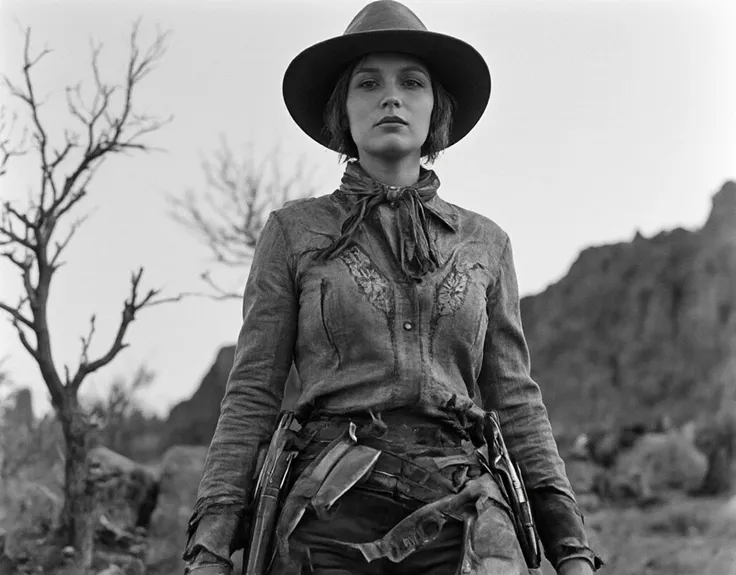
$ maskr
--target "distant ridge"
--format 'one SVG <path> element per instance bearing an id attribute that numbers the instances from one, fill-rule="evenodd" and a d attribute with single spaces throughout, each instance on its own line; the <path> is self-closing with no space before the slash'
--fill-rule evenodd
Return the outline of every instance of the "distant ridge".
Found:
<path id="1" fill-rule="evenodd" d="M 717 408 L 723 399 L 736 397 L 736 183 L 728 180 L 712 198 L 712 210 L 703 227 L 695 232 L 678 228 L 647 239 L 638 234 L 632 241 L 583 250 L 565 277 L 541 293 L 522 299 L 522 318 L 531 353 L 533 375 L 541 386 L 555 429 L 573 430 L 598 424 L 627 422 L 668 413 L 677 423 Z"/>

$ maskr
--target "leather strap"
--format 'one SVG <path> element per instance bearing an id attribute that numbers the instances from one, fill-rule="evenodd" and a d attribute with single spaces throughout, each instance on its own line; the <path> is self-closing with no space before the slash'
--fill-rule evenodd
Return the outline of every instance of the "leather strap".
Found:
<path id="1" fill-rule="evenodd" d="M 496 483 L 488 473 L 469 481 L 459 493 L 453 493 L 420 508 L 398 523 L 382 538 L 366 543 L 356 543 L 342 542 L 347 546 L 359 550 L 368 562 L 387 557 L 392 562 L 398 563 L 415 551 L 437 537 L 448 517 L 461 516 L 463 521 L 468 512 L 475 512 L 475 503 L 484 498 L 490 499 L 507 509 Z"/>

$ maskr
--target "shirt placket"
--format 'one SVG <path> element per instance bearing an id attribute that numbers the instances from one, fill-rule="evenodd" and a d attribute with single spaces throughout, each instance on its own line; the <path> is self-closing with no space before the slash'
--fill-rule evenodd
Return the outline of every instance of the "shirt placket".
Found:
<path id="1" fill-rule="evenodd" d="M 399 340 L 399 362 L 402 379 L 402 384 L 413 387 L 405 390 L 411 401 L 418 402 L 421 396 L 421 382 L 423 381 L 426 368 L 424 361 L 424 343 L 422 338 L 423 324 L 421 317 L 419 293 L 415 282 L 407 280 L 401 268 L 400 261 L 400 251 L 398 221 L 396 215 L 396 207 L 388 202 L 378 208 L 378 222 L 382 229 L 381 234 L 385 240 L 383 244 L 393 252 L 387 255 L 387 259 L 393 260 L 392 271 L 395 275 L 398 302 L 394 328 Z"/>

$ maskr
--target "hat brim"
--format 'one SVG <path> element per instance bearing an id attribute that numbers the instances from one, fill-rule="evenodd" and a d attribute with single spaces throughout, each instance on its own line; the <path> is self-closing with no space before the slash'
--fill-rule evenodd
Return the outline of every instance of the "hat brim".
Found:
<path id="1" fill-rule="evenodd" d="M 330 134 L 325 130 L 324 115 L 326 105 L 340 75 L 348 64 L 359 57 L 376 52 L 395 52 L 409 54 L 423 61 L 428 67 L 433 78 L 440 82 L 455 100 L 457 104 L 448 146 L 455 144 L 470 132 L 482 115 L 490 98 L 491 84 L 490 72 L 482 56 L 471 46 L 462 40 L 435 32 L 416 30 L 382 30 L 348 34 L 323 41 L 304 50 L 291 63 L 285 73 L 283 83 L 283 96 L 288 110 L 294 120 L 304 132 L 321 145 L 329 148 Z"/>

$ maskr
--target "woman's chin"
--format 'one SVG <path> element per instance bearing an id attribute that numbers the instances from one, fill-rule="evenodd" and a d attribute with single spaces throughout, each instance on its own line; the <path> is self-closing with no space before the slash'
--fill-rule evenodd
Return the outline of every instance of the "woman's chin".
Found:
<path id="1" fill-rule="evenodd" d="M 416 155 L 418 159 L 420 154 L 421 146 L 405 140 L 406 139 L 393 138 L 389 141 L 383 141 L 371 146 L 366 150 L 372 156 L 390 160 L 396 160 L 405 158 L 408 156 Z"/>

